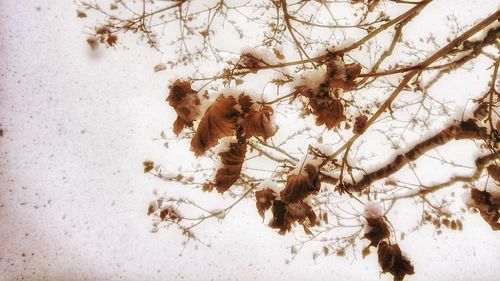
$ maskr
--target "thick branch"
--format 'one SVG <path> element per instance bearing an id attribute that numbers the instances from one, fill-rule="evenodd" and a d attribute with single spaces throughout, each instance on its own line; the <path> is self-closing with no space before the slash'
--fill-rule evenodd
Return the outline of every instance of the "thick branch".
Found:
<path id="1" fill-rule="evenodd" d="M 472 121 L 466 121 L 459 124 L 454 124 L 446 128 L 434 136 L 416 145 L 406 153 L 399 154 L 391 163 L 373 172 L 366 174 L 361 180 L 356 183 L 350 184 L 345 184 L 341 187 L 341 191 L 356 192 L 360 192 L 376 181 L 387 177 L 393 174 L 409 163 L 417 159 L 428 151 L 437 147 L 445 144 L 452 140 L 467 139 L 484 139 L 488 137 L 487 135 L 486 128 L 479 127 Z"/>
<path id="2" fill-rule="evenodd" d="M 453 176 L 447 181 L 436 185 L 428 186 L 423 189 L 402 195 L 391 198 L 384 199 L 385 201 L 390 200 L 395 200 L 399 199 L 412 198 L 416 196 L 422 196 L 431 193 L 460 182 L 466 183 L 467 182 L 473 182 L 478 180 L 486 166 L 493 161 L 500 159 L 500 151 L 496 151 L 496 152 L 477 158 L 475 162 L 476 167 L 476 171 L 470 176 Z"/>

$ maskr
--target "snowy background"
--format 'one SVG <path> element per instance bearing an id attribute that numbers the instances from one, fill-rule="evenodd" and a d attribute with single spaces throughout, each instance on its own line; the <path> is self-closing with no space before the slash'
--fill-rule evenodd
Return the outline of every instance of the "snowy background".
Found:
<path id="1" fill-rule="evenodd" d="M 194 243 L 183 249 L 183 238 L 178 232 L 163 229 L 156 233 L 150 233 L 151 218 L 146 216 L 147 206 L 157 188 L 168 189 L 163 182 L 142 172 L 142 162 L 146 159 L 170 158 L 179 161 L 192 157 L 163 149 L 163 143 L 155 140 L 172 122 L 173 112 L 165 102 L 168 82 L 175 74 L 168 71 L 155 74 L 151 68 L 159 62 L 159 55 L 140 42 L 129 44 L 130 49 L 119 48 L 106 52 L 98 59 L 90 57 L 82 29 L 82 22 L 76 18 L 74 4 L 70 1 L 56 0 L 1 0 L 0 8 L 0 128 L 3 132 L 0 142 L 0 280 L 303 280 L 378 280 L 380 270 L 374 254 L 363 259 L 352 255 L 323 257 L 313 260 L 307 250 L 290 262 L 290 246 L 294 241 L 293 237 L 282 237 L 261 223 L 252 200 L 247 200 L 237 206 L 223 222 L 209 224 L 196 231 L 210 246 Z M 500 237 L 478 215 L 466 217 L 463 232 L 446 231 L 438 237 L 431 227 L 425 227 L 400 242 L 402 248 L 411 257 L 416 273 L 404 280 L 496 280 L 500 274 Z M 454 1 L 440 0 L 445 8 Z M 380 276 L 381 280 L 392 280 L 388 274 Z"/>

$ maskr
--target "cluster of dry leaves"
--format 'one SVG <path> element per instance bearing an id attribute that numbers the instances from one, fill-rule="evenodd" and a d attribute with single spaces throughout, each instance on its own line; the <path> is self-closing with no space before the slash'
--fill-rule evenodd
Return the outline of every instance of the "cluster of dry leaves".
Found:
<path id="1" fill-rule="evenodd" d="M 102 26 L 100 27 L 95 29 L 95 31 L 93 35 L 88 37 L 87 39 L 87 43 L 91 49 L 92 50 L 94 51 L 98 49 L 99 44 L 108 45 L 106 46 L 112 47 L 116 44 L 118 39 L 116 35 L 112 32 L 110 28 L 106 26 Z"/>
<path id="2" fill-rule="evenodd" d="M 308 107 L 306 112 L 315 115 L 317 126 L 324 125 L 329 129 L 336 127 L 343 121 L 347 119 L 344 113 L 346 105 L 340 95 L 345 91 L 350 91 L 356 87 L 355 79 L 361 74 L 361 67 L 358 63 L 346 64 L 342 56 L 336 56 L 325 63 L 327 71 L 318 87 L 313 88 L 308 85 L 299 85 L 295 87 L 294 92 L 295 96 L 302 96 L 308 99 Z M 357 131 L 363 131 L 367 120 L 363 126 L 363 119 L 356 120 Z"/>
<path id="3" fill-rule="evenodd" d="M 225 192 L 239 179 L 247 149 L 247 139 L 253 137 L 260 137 L 265 140 L 274 135 L 276 130 L 271 120 L 273 113 L 272 107 L 261 102 L 257 102 L 243 92 L 237 96 L 220 94 L 210 105 L 202 115 L 202 103 L 195 90 L 193 90 L 189 81 L 177 80 L 171 85 L 167 100 L 177 113 L 177 118 L 173 125 L 173 132 L 178 135 L 185 127 L 194 128 L 194 122 L 199 121 L 191 141 L 191 148 L 196 156 L 202 156 L 211 148 L 217 145 L 222 138 L 229 137 L 235 137 L 236 141 L 229 144 L 227 150 L 218 153 L 223 164 L 216 172 L 215 180 L 203 188 L 210 191 L 214 187 L 221 193 Z M 280 234 L 284 234 L 291 229 L 295 222 L 303 225 L 305 232 L 310 233 L 308 227 L 318 224 L 313 208 L 304 201 L 307 197 L 320 191 L 321 185 L 317 168 L 310 164 L 302 166 L 297 174 L 289 174 L 284 189 L 278 194 L 269 187 L 256 192 L 257 210 L 263 218 L 266 210 L 271 209 L 273 216 L 269 223 L 270 227 L 278 229 Z M 361 73 L 361 66 L 355 63 L 346 64 L 342 56 L 337 56 L 325 62 L 326 72 L 320 85 L 316 88 L 310 88 L 306 86 L 296 86 L 292 95 L 305 97 L 309 102 L 308 110 L 316 116 L 316 124 L 321 125 L 325 124 L 328 129 L 332 129 L 345 120 L 344 109 L 345 105 L 341 98 L 342 92 L 354 89 L 356 85 L 355 80 Z M 264 61 L 249 54 L 241 55 L 239 65 L 253 73 L 266 66 Z M 362 133 L 366 125 L 367 116 L 360 116 L 355 120 L 354 133 Z"/>
<path id="4" fill-rule="evenodd" d="M 256 206 L 260 215 L 264 218 L 265 211 L 272 207 L 272 213 L 273 217 L 270 221 L 269 226 L 273 228 L 279 229 L 279 233 L 283 235 L 288 231 L 290 231 L 294 223 L 297 222 L 303 226 L 306 233 L 310 233 L 308 227 L 318 225 L 317 217 L 311 206 L 303 201 L 310 195 L 317 193 L 321 187 L 318 170 L 311 164 L 306 164 L 299 175 L 288 175 L 287 181 L 284 189 L 278 194 L 270 188 L 266 188 L 256 192 Z"/>
<path id="5" fill-rule="evenodd" d="M 493 230 L 500 230 L 500 193 L 491 193 L 487 191 L 481 191 L 475 188 L 471 190 L 471 207 L 477 208 L 485 221 L 490 225 Z M 496 165 L 496 172 L 498 173 L 498 168 Z M 490 173 L 490 175 L 494 175 L 494 173 Z M 494 167 L 493 165 L 489 167 Z M 498 178 L 494 180 L 498 180 Z"/>
<path id="6" fill-rule="evenodd" d="M 388 272 L 394 276 L 394 280 L 403 280 L 404 276 L 414 274 L 414 267 L 407 258 L 402 253 L 398 244 L 391 244 L 389 240 L 390 234 L 389 227 L 384 216 L 379 215 L 377 216 L 366 216 L 365 218 L 367 222 L 367 230 L 364 236 L 367 239 L 371 242 L 369 246 L 363 250 L 363 255 L 369 253 L 369 247 L 375 247 L 379 249 L 377 251 L 379 263 L 384 273 Z"/>
<path id="7" fill-rule="evenodd" d="M 218 144 L 222 138 L 232 137 L 234 141 L 229 143 L 226 149 L 218 153 L 222 164 L 216 172 L 215 179 L 204 186 L 204 190 L 211 190 L 215 187 L 220 194 L 228 191 L 239 179 L 247 152 L 248 138 L 257 137 L 266 140 L 276 134 L 276 128 L 272 122 L 273 109 L 266 103 L 253 100 L 250 96 L 242 92 L 238 94 L 220 94 L 211 103 L 205 94 L 201 98 L 188 81 L 176 80 L 171 86 L 167 100 L 177 113 L 177 118 L 173 125 L 173 130 L 176 135 L 180 134 L 185 127 L 195 130 L 191 142 L 191 148 L 195 155 L 199 157 Z M 320 224 L 318 217 L 309 202 L 310 196 L 318 193 L 321 188 L 320 172 L 317 167 L 311 164 L 304 164 L 295 174 L 291 173 L 287 175 L 285 186 L 280 192 L 268 185 L 255 192 L 256 206 L 259 215 L 264 219 L 268 210 L 272 215 L 268 224 L 282 235 L 292 230 L 295 224 L 301 224 L 306 234 L 313 235 L 309 228 Z M 346 64 L 342 56 L 337 56 L 324 63 L 326 71 L 319 86 L 313 87 L 307 84 L 295 86 L 292 94 L 294 98 L 301 96 L 307 100 L 306 112 L 315 116 L 317 125 L 324 125 L 329 129 L 337 128 L 346 118 L 345 113 L 346 102 L 342 98 L 343 91 L 350 91 L 356 88 L 355 80 L 361 75 L 361 65 L 354 63 Z M 395 280 L 402 280 L 407 275 L 414 274 L 414 268 L 408 259 L 402 253 L 398 244 L 390 241 L 391 232 L 386 217 L 380 216 L 365 216 L 367 229 L 364 236 L 371 243 L 363 251 L 363 255 L 369 254 L 371 247 L 377 248 L 378 260 L 383 272 L 392 274 Z M 470 119 L 451 126 L 432 138 L 417 145 L 402 156 L 398 156 L 393 164 L 373 173 L 372 178 L 378 178 L 376 173 L 382 173 L 385 178 L 385 168 L 395 170 L 413 160 L 437 144 L 441 144 L 453 139 L 484 139 L 488 134 L 483 127 L 477 125 L 477 120 Z M 472 207 L 477 208 L 485 220 L 496 230 L 500 230 L 500 198 L 487 192 L 472 189 Z M 250 55 L 240 57 L 240 65 L 253 73 L 266 66 L 262 60 Z M 367 127 L 368 117 L 363 114 L 355 118 L 353 134 L 362 134 Z M 436 219 L 452 229 L 462 229 L 461 222 L 444 218 Z M 494 180 L 499 181 L 498 166 L 490 165 L 486 168 Z M 173 213 L 168 211 L 162 218 L 171 218 Z M 210 103 L 203 113 L 202 102 Z M 144 167 L 150 170 L 152 166 Z M 173 219 L 179 218 L 174 215 Z"/>
<path id="8" fill-rule="evenodd" d="M 207 150 L 218 144 L 221 138 L 235 136 L 237 141 L 230 144 L 228 150 L 220 152 L 222 167 L 218 170 L 213 184 L 220 193 L 224 193 L 238 180 L 246 153 L 247 139 L 254 136 L 266 139 L 274 135 L 275 129 L 270 120 L 274 110 L 268 105 L 255 103 L 252 98 L 242 92 L 237 98 L 231 95 L 226 96 L 222 94 L 207 108 L 197 127 L 191 142 L 191 147 L 197 157 L 205 154 Z M 176 80 L 170 87 L 170 92 L 167 99 L 178 115 L 173 127 L 174 133 L 178 134 L 186 127 L 193 127 L 193 122 L 198 120 L 200 116 L 201 104 L 200 100 L 188 81 Z"/>

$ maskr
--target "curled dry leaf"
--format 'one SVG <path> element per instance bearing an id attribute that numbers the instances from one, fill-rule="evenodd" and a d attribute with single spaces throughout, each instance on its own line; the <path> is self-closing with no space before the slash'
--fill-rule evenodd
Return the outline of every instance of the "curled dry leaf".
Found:
<path id="1" fill-rule="evenodd" d="M 480 213 L 484 220 L 490 225 L 493 230 L 500 230 L 500 195 L 497 193 L 492 194 L 492 193 L 485 191 L 481 191 L 477 189 L 471 189 L 471 205 L 479 210 Z"/>
<path id="2" fill-rule="evenodd" d="M 88 41 L 87 42 L 94 51 L 97 47 L 97 43 L 106 44 L 110 47 L 113 47 L 117 42 L 118 38 L 117 37 L 112 31 L 108 25 L 104 25 L 95 29 L 95 35 L 86 40 Z"/>
<path id="3" fill-rule="evenodd" d="M 361 73 L 361 65 L 354 63 L 346 65 L 342 57 L 341 56 L 337 56 L 326 63 L 327 68 L 327 72 L 325 76 L 326 81 L 323 83 L 327 83 L 331 89 L 342 89 L 347 91 L 353 89 L 356 84 L 354 81 Z"/>
<path id="4" fill-rule="evenodd" d="M 118 38 L 117 37 L 117 36 L 110 34 L 109 34 L 106 39 L 106 43 L 110 46 L 112 47 L 113 46 L 116 44 Z"/>
<path id="5" fill-rule="evenodd" d="M 344 112 L 344 106 L 339 96 L 340 92 L 339 89 L 350 90 L 356 86 L 354 79 L 358 77 L 361 72 L 361 66 L 357 64 L 350 64 L 346 65 L 341 56 L 337 56 L 326 63 L 327 71 L 319 88 L 314 90 L 302 85 L 295 87 L 295 93 L 307 97 L 309 100 L 309 105 L 312 110 L 312 114 L 316 116 L 316 124 L 319 126 L 324 125 L 329 129 L 336 127 L 343 121 L 346 119 Z"/>
<path id="6" fill-rule="evenodd" d="M 365 131 L 368 119 L 368 117 L 364 115 L 361 115 L 355 118 L 355 122 L 353 128 L 353 133 L 357 134 L 361 134 Z"/>
<path id="7" fill-rule="evenodd" d="M 220 138 L 233 135 L 237 132 L 243 132 L 246 138 L 254 136 L 259 136 L 266 139 L 274 135 L 275 131 L 274 127 L 271 122 L 271 118 L 273 111 L 271 107 L 264 105 L 259 106 L 254 103 L 249 95 L 240 94 L 237 100 L 232 96 L 225 97 L 224 95 L 220 95 L 214 103 L 209 107 L 199 125 L 195 135 L 192 140 L 192 148 L 197 156 L 204 154 L 207 150 L 217 144 Z"/>
<path id="8" fill-rule="evenodd" d="M 249 114 L 244 117 L 242 124 L 243 129 L 247 138 L 254 136 L 262 137 L 266 139 L 274 135 L 275 131 L 271 122 L 271 116 L 273 113 L 272 107 L 263 105 L 259 111 L 251 110 Z"/>
<path id="9" fill-rule="evenodd" d="M 223 152 L 219 153 L 223 165 L 222 168 L 218 169 L 216 174 L 215 181 L 215 185 L 218 191 L 218 192 L 222 193 L 228 190 L 239 178 L 242 166 L 245 159 L 246 149 L 246 143 L 239 143 L 231 143 L 228 151 Z"/>
<path id="10" fill-rule="evenodd" d="M 390 233 L 387 223 L 386 223 L 384 218 L 380 216 L 381 217 L 366 218 L 369 229 L 363 237 L 371 241 L 370 246 L 378 247 L 376 246 L 384 239 L 389 237 Z"/>
<path id="11" fill-rule="evenodd" d="M 312 113 L 316 116 L 316 125 L 320 126 L 325 125 L 329 130 L 337 126 L 346 119 L 344 112 L 344 107 L 338 98 L 333 98 L 329 97 L 324 98 L 320 98 L 316 97 L 310 99 L 310 105 L 313 111 Z"/>
<path id="12" fill-rule="evenodd" d="M 158 209 L 158 205 L 156 201 L 154 201 L 149 204 L 147 214 L 148 216 L 152 214 Z"/>
<path id="13" fill-rule="evenodd" d="M 90 47 L 92 51 L 96 51 L 98 48 L 98 43 L 97 38 L 96 38 L 93 36 L 89 37 L 88 37 L 86 41 L 89 46 Z"/>
<path id="14" fill-rule="evenodd" d="M 87 16 L 88 15 L 84 12 L 79 10 L 77 10 L 77 17 L 80 18 L 86 18 Z"/>
<path id="15" fill-rule="evenodd" d="M 201 102 L 197 95 L 197 92 L 192 89 L 191 85 L 188 81 L 176 80 L 170 87 L 170 91 L 167 100 L 169 103 L 169 105 L 173 107 L 177 114 L 177 118 L 174 122 L 173 131 L 177 135 L 181 132 L 184 127 L 193 127 L 193 122 L 198 118 Z"/>
<path id="16" fill-rule="evenodd" d="M 252 109 L 253 105 L 254 107 L 254 102 L 253 102 L 251 97 L 243 93 L 238 96 L 238 104 L 241 110 L 241 112 L 243 115 L 251 113 Z"/>
<path id="17" fill-rule="evenodd" d="M 162 63 L 159 64 L 158 63 L 155 67 L 154 65 L 154 72 L 158 72 L 162 71 L 166 69 L 166 65 Z"/>
<path id="18" fill-rule="evenodd" d="M 181 218 L 174 209 L 168 207 L 161 210 L 158 216 L 161 221 L 169 220 L 177 222 L 181 220 Z"/>
<path id="19" fill-rule="evenodd" d="M 388 272 L 394 276 L 394 280 L 398 281 L 402 280 L 406 274 L 410 275 L 414 274 L 414 267 L 407 258 L 402 255 L 400 248 L 398 244 L 391 245 L 384 241 L 381 241 L 378 247 L 378 257 L 379 263 L 384 273 Z"/>
<path id="20" fill-rule="evenodd" d="M 274 200 L 272 207 L 273 217 L 268 225 L 273 228 L 279 229 L 279 234 L 284 235 L 288 231 L 290 231 L 294 223 L 297 222 L 303 225 L 305 230 L 309 226 L 317 225 L 317 217 L 313 210 L 311 206 L 303 202 L 300 202 L 291 204 L 287 204 L 280 200 Z"/>
<path id="21" fill-rule="evenodd" d="M 487 128 L 485 127 L 480 126 L 477 124 L 475 119 L 468 119 L 468 120 L 460 122 L 459 127 L 460 133 L 456 135 L 455 139 L 460 140 L 458 139 L 484 138 L 487 134 Z"/>
<path id="22" fill-rule="evenodd" d="M 317 170 L 314 166 L 308 164 L 304 166 L 305 175 L 292 175 L 288 176 L 287 183 L 285 189 L 281 191 L 280 196 L 282 201 L 288 203 L 294 203 L 298 202 L 302 200 L 311 194 L 318 192 L 320 189 L 320 185 L 319 174 Z"/>
<path id="23" fill-rule="evenodd" d="M 292 223 L 296 221 L 297 222 L 303 225 L 307 224 L 311 226 L 313 226 L 317 224 L 317 217 L 312 208 L 312 207 L 307 204 L 303 202 L 296 202 L 298 203 L 288 204 L 288 207 L 286 219 Z"/>
<path id="24" fill-rule="evenodd" d="M 143 164 L 144 169 L 144 173 L 148 173 L 150 171 L 154 168 L 154 162 L 152 161 L 144 161 Z"/>
<path id="25" fill-rule="evenodd" d="M 270 222 L 269 227 L 281 229 L 280 230 L 279 234 L 284 235 L 288 229 L 288 227 L 285 223 L 285 218 L 288 206 L 283 202 L 280 200 L 274 200 L 273 202 L 272 209 L 273 217 Z"/>
<path id="26" fill-rule="evenodd" d="M 268 188 L 266 188 L 266 189 L 258 191 L 255 193 L 256 201 L 256 205 L 259 215 L 264 218 L 265 211 L 269 209 L 273 204 L 273 202 L 276 198 L 277 196 L 272 189 Z"/>
<path id="27" fill-rule="evenodd" d="M 489 165 L 487 168 L 488 173 L 492 179 L 493 178 L 496 182 L 500 182 L 500 166 L 496 165 Z"/>
<path id="28" fill-rule="evenodd" d="M 240 116 L 240 112 L 233 107 L 238 104 L 234 97 L 231 96 L 227 97 L 220 95 L 212 105 L 207 110 L 199 125 L 191 143 L 192 150 L 194 151 L 196 156 L 201 156 L 210 148 L 214 146 L 218 143 L 218 140 L 224 137 L 234 135 L 236 129 L 238 124 L 238 120 Z"/>

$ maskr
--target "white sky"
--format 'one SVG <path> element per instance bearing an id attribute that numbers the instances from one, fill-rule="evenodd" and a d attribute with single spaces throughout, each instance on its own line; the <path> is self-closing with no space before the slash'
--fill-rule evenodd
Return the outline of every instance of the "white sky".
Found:
<path id="1" fill-rule="evenodd" d="M 154 189 L 179 191 L 175 186 L 169 186 L 142 172 L 142 162 L 146 159 L 177 159 L 189 157 L 163 148 L 162 142 L 152 140 L 172 123 L 172 111 L 164 101 L 169 79 L 182 73 L 163 72 L 154 73 L 151 68 L 159 62 L 160 56 L 142 43 L 131 43 L 128 50 L 121 48 L 105 52 L 100 59 L 90 59 L 82 30 L 83 23 L 75 17 L 75 6 L 71 1 L 31 0 L 2 0 L 0 4 L 0 126 L 4 135 L 0 140 L 0 280 L 278 280 L 391 280 L 391 275 L 381 275 L 375 254 L 362 259 L 349 254 L 345 257 L 328 256 L 313 260 L 311 251 L 305 251 L 288 264 L 293 236 L 282 237 L 261 223 L 251 199 L 237 206 L 222 223 L 210 223 L 195 232 L 212 247 L 190 243 L 181 255 L 183 238 L 177 231 L 163 229 L 154 234 L 149 232 L 151 219 L 146 216 L 146 208 Z M 398 242 L 414 263 L 416 274 L 404 280 L 496 280 L 500 273 L 500 232 L 495 232 L 478 216 L 466 216 L 463 232 L 446 231 L 438 237 L 428 225 Z M 453 4 L 453 0 L 439 0 L 444 6 Z"/>

